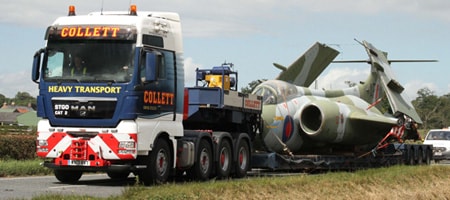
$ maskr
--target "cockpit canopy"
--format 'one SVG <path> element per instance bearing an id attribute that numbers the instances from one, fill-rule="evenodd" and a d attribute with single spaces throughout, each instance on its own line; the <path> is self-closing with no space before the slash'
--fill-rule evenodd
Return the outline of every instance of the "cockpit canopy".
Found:
<path id="1" fill-rule="evenodd" d="M 275 80 L 270 80 L 264 82 L 257 86 L 253 92 L 253 94 L 255 94 L 263 97 L 263 104 L 277 104 L 293 98 L 298 96 L 298 90 L 296 86 L 292 84 L 283 81 Z"/>

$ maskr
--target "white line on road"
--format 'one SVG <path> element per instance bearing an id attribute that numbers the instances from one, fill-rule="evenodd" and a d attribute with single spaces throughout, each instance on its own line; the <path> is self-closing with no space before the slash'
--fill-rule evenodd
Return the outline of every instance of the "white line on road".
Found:
<path id="1" fill-rule="evenodd" d="M 87 187 L 87 185 L 69 185 L 65 186 L 61 186 L 47 187 L 50 189 L 59 189 L 74 188 Z"/>

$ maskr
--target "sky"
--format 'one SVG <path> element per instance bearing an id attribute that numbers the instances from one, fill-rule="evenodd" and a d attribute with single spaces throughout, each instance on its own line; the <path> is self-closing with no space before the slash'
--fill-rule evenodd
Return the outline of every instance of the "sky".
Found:
<path id="1" fill-rule="evenodd" d="M 206 69 L 227 62 L 232 62 L 239 74 L 238 88 L 246 87 L 249 82 L 260 79 L 274 79 L 280 71 L 271 64 L 275 62 L 287 66 L 295 60 L 317 41 L 341 51 L 336 60 L 364 60 L 368 58 L 364 48 L 355 40 L 366 40 L 379 49 L 388 52 L 389 59 L 434 59 L 440 61 L 431 63 L 393 63 L 392 67 L 398 81 L 405 87 L 405 91 L 412 100 L 416 98 L 418 90 L 427 87 L 439 96 L 450 93 L 450 38 L 450 1 L 446 0 L 285 0 L 147 0 L 43 0 L 36 1 L 21 0 L 0 0 L 0 70 L 0 93 L 12 99 L 18 92 L 27 92 L 34 96 L 38 96 L 38 85 L 31 81 L 31 66 L 34 53 L 45 45 L 44 36 L 45 30 L 57 17 L 67 15 L 68 5 L 75 5 L 77 16 L 100 10 L 107 11 L 128 10 L 130 4 L 136 4 L 138 11 L 167 11 L 180 13 L 183 34 L 186 86 L 192 86 L 196 68 Z M 357 82 L 365 80 L 369 73 L 369 64 L 331 64 L 317 80 L 318 88 L 335 89 L 347 87 L 346 81 Z"/>

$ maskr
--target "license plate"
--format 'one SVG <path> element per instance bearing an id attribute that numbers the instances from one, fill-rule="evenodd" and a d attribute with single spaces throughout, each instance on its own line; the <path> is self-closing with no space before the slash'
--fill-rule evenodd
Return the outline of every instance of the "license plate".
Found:
<path id="1" fill-rule="evenodd" d="M 441 156 L 442 154 L 442 152 L 435 152 L 435 154 L 433 155 L 437 156 Z"/>
<path id="2" fill-rule="evenodd" d="M 68 165 L 73 166 L 90 166 L 90 161 L 84 160 L 69 160 L 68 163 Z"/>

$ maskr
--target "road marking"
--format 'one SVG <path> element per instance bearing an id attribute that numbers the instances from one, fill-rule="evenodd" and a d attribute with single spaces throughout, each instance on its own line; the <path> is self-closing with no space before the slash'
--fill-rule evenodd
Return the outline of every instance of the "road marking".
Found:
<path id="1" fill-rule="evenodd" d="M 88 185 L 69 185 L 65 186 L 61 186 L 47 187 L 50 189 L 59 189 L 74 188 L 85 187 Z"/>

